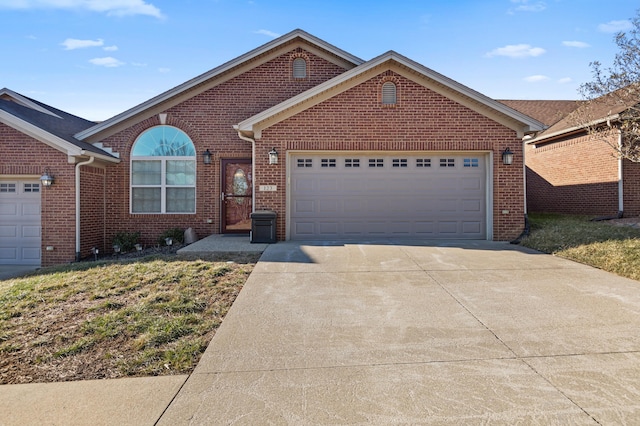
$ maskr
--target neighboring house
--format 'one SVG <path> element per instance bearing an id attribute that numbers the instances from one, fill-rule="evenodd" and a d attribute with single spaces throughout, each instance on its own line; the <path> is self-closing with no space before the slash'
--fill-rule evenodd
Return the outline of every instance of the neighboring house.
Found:
<path id="1" fill-rule="evenodd" d="M 568 214 L 582 214 L 598 216 L 636 216 L 640 214 L 640 164 L 618 158 L 614 148 L 619 142 L 620 133 L 611 135 L 608 141 L 591 137 L 582 123 L 591 122 L 616 128 L 618 115 L 626 107 L 615 107 L 603 97 L 591 103 L 579 102 L 568 103 L 567 109 L 557 108 L 559 119 L 545 118 L 533 111 L 550 101 L 530 101 L 531 105 L 525 105 L 527 101 L 504 101 L 510 106 L 539 119 L 550 127 L 525 142 L 525 160 L 527 168 L 527 198 L 528 210 L 532 212 L 550 212 Z M 547 113 L 553 110 L 547 105 Z"/>
<path id="2" fill-rule="evenodd" d="M 4 89 L 0 106 L 0 227 L 3 231 L 0 263 L 39 262 L 45 266 L 90 256 L 92 247 L 109 254 L 115 233 L 141 231 L 143 244 L 154 244 L 160 234 L 171 227 L 193 228 L 200 238 L 211 234 L 248 232 L 251 227 L 250 212 L 264 209 L 276 211 L 278 240 L 363 240 L 390 238 L 512 240 L 524 229 L 525 197 L 522 138 L 545 128 L 540 122 L 392 51 L 366 62 L 301 30 L 295 30 L 102 123 L 90 123 Z M 20 231 L 25 214 L 19 214 L 20 205 L 34 213 L 29 226 Z M 52 186 L 40 189 L 39 178 L 45 171 L 55 178 Z M 502 160 L 507 147 L 514 153 L 512 165 Z"/>

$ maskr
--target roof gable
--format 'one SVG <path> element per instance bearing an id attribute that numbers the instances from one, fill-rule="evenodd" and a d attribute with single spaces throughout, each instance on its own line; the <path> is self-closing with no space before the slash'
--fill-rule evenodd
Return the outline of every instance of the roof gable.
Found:
<path id="1" fill-rule="evenodd" d="M 243 121 L 234 127 L 245 136 L 261 137 L 262 130 L 355 86 L 386 70 L 391 70 L 446 97 L 455 101 L 516 131 L 521 138 L 528 133 L 540 131 L 545 128 L 544 124 L 532 118 L 440 74 L 393 51 L 389 51 L 342 74 L 332 79 Z"/>
<path id="2" fill-rule="evenodd" d="M 78 132 L 93 126 L 95 123 L 54 108 L 5 88 L 0 90 L 0 122 L 36 139 L 71 156 L 85 155 L 87 152 L 110 161 L 117 161 L 116 157 L 100 148 L 76 139 L 73 135 Z"/>
<path id="3" fill-rule="evenodd" d="M 76 134 L 77 138 L 87 140 L 95 140 L 104 138 L 128 127 L 130 123 L 150 117 L 199 94 L 236 76 L 241 74 L 247 70 L 263 64 L 289 50 L 300 47 L 341 66 L 347 70 L 363 63 L 363 60 L 299 29 L 297 29 L 219 66 L 112 118 Z"/>

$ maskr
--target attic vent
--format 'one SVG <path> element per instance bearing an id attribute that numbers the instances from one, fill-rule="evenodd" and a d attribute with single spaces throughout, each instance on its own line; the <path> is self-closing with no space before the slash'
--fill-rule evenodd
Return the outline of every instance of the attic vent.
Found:
<path id="1" fill-rule="evenodd" d="M 293 62 L 293 78 L 298 79 L 303 79 L 307 77 L 307 64 L 305 59 L 303 58 L 296 58 Z"/>
<path id="2" fill-rule="evenodd" d="M 393 82 L 385 82 L 382 87 L 382 105 L 395 105 L 397 101 L 396 86 Z"/>

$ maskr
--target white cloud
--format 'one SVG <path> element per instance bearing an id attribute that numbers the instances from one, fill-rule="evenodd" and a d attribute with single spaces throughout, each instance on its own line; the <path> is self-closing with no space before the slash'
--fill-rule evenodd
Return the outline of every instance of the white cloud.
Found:
<path id="1" fill-rule="evenodd" d="M 116 59 L 112 57 L 105 57 L 101 58 L 95 58 L 88 61 L 93 64 L 98 66 L 102 66 L 110 68 L 119 67 L 125 65 L 125 63 Z"/>
<path id="2" fill-rule="evenodd" d="M 107 46 L 102 49 L 105 51 L 117 51 L 118 49 L 119 48 L 115 45 L 111 45 L 113 46 Z"/>
<path id="3" fill-rule="evenodd" d="M 531 76 L 525 77 L 523 80 L 530 83 L 535 83 L 544 81 L 548 81 L 550 78 L 544 75 L 533 75 Z"/>
<path id="4" fill-rule="evenodd" d="M 509 45 L 499 48 L 495 49 L 485 55 L 488 57 L 503 56 L 514 58 L 533 57 L 540 56 L 546 52 L 546 50 L 542 48 L 537 47 L 533 47 L 527 44 L 518 44 L 516 45 Z"/>
<path id="5" fill-rule="evenodd" d="M 573 80 L 573 79 L 569 77 L 565 77 L 558 80 L 558 83 L 563 84 L 567 84 L 572 82 Z"/>
<path id="6" fill-rule="evenodd" d="M 529 0 L 511 0 L 511 2 L 518 5 L 513 9 L 509 11 L 512 13 L 512 10 L 520 12 L 540 12 L 546 9 L 546 3 L 542 1 L 536 1 L 532 2 Z"/>
<path id="7" fill-rule="evenodd" d="M 155 17 L 160 19 L 164 18 L 162 12 L 152 4 L 147 3 L 143 0 L 2 0 L 0 3 L 0 9 L 20 9 L 24 10 L 37 9 L 87 10 L 101 13 L 105 13 L 109 16 L 119 16 L 146 15 Z"/>
<path id="8" fill-rule="evenodd" d="M 609 33 L 616 33 L 628 30 L 633 27 L 632 23 L 628 20 L 618 20 L 614 21 L 610 21 L 610 22 L 598 25 L 598 30 L 602 32 Z"/>
<path id="9" fill-rule="evenodd" d="M 562 43 L 563 45 L 568 47 L 585 48 L 589 47 L 591 46 L 587 43 L 579 41 L 563 41 Z"/>
<path id="10" fill-rule="evenodd" d="M 149 64 L 144 63 L 134 62 L 130 64 L 133 66 L 138 67 L 145 67 Z"/>
<path id="11" fill-rule="evenodd" d="M 158 68 L 158 71 L 161 73 L 168 73 L 172 70 L 169 68 Z"/>
<path id="12" fill-rule="evenodd" d="M 281 34 L 276 33 L 272 31 L 264 29 L 261 29 L 257 31 L 254 31 L 255 34 L 260 34 L 268 36 L 274 38 L 280 37 Z"/>
<path id="13" fill-rule="evenodd" d="M 104 42 L 102 39 L 94 40 L 84 40 L 68 38 L 60 44 L 65 47 L 65 50 L 72 50 L 84 48 L 95 47 L 103 46 Z"/>

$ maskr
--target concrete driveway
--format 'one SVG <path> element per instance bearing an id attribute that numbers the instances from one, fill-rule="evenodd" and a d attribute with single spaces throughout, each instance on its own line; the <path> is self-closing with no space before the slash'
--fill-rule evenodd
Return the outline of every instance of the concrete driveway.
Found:
<path id="1" fill-rule="evenodd" d="M 322 425 L 326 424 L 640 424 L 640 283 L 572 262 L 498 242 L 454 242 L 429 245 L 353 244 L 298 244 L 285 241 L 268 247 L 198 366 L 159 421 L 161 425 L 262 424 Z"/>

